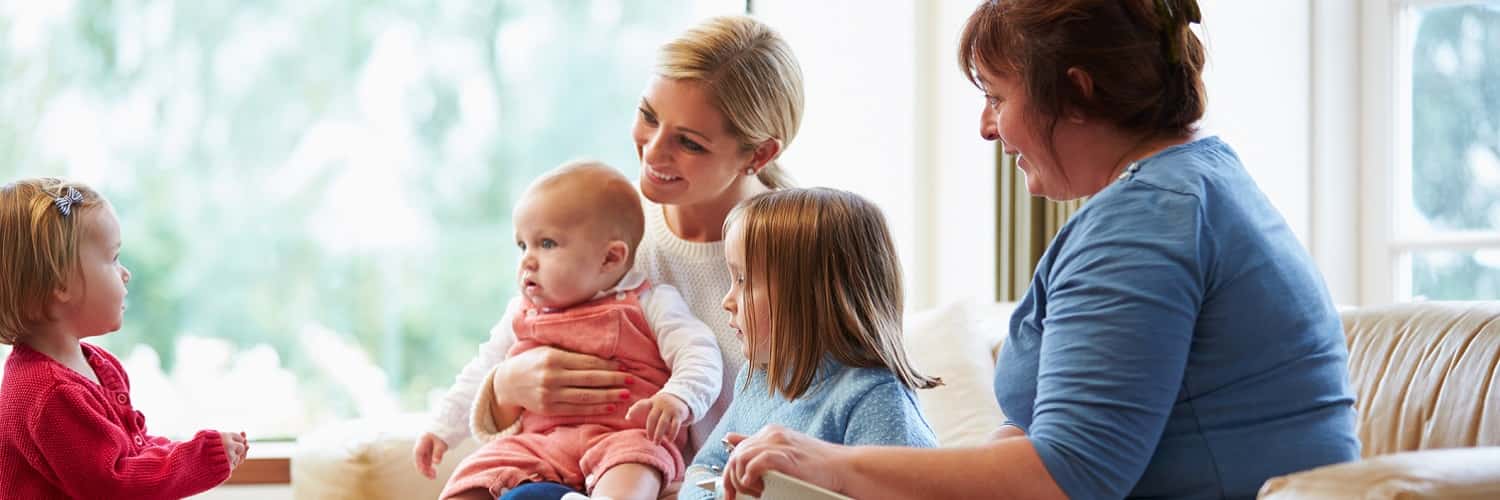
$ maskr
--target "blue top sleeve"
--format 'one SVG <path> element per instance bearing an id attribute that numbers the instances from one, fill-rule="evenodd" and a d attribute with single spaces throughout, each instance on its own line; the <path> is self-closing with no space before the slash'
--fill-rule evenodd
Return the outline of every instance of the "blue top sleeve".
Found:
<path id="1" fill-rule="evenodd" d="M 1131 491 L 1152 457 L 1181 387 L 1204 286 L 1201 252 L 1206 251 L 1197 199 L 1189 195 L 1162 190 L 1141 191 L 1119 198 L 1108 213 L 1096 213 L 1070 235 L 1070 250 L 1059 256 L 1050 270 L 1040 348 L 1034 417 L 1027 433 L 1054 480 L 1073 498 L 1121 498 Z"/>

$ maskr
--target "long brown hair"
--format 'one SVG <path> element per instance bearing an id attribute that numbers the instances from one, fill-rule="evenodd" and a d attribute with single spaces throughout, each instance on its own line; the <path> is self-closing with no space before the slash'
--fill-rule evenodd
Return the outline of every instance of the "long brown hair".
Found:
<path id="1" fill-rule="evenodd" d="M 971 14 L 962 33 L 958 51 L 959 65 L 971 82 L 983 89 L 978 69 L 1014 76 L 1021 81 L 1034 112 L 1047 123 L 1045 139 L 1049 145 L 1059 117 L 1070 111 L 1105 120 L 1126 130 L 1150 136 L 1189 136 L 1205 111 L 1206 94 L 1201 76 L 1205 62 L 1204 46 L 1188 25 L 1202 21 L 1196 0 L 985 0 Z M 1086 96 L 1067 74 L 1070 68 L 1079 68 L 1092 78 L 1092 95 Z"/>
<path id="2" fill-rule="evenodd" d="M 106 202 L 101 195 L 84 184 L 56 178 L 35 178 L 15 181 L 0 187 L 0 277 L 0 331 L 0 344 L 14 344 L 23 338 L 26 331 L 37 323 L 48 320 L 48 307 L 55 291 L 63 287 L 78 269 L 78 245 L 85 227 L 81 220 L 83 214 Z M 79 200 L 56 201 L 76 192 Z M 62 204 L 67 205 L 67 215 L 63 214 Z"/>
<path id="3" fill-rule="evenodd" d="M 754 331 L 770 331 L 767 373 L 770 388 L 791 400 L 807 392 L 825 355 L 847 366 L 886 368 L 910 388 L 931 388 L 941 384 L 941 380 L 920 374 L 910 364 L 902 343 L 903 296 L 900 264 L 883 215 L 876 205 L 853 193 L 825 188 L 795 188 L 762 193 L 739 204 L 726 218 L 725 232 L 736 231 L 745 248 L 745 295 L 741 307 L 753 308 L 756 301 L 769 300 L 770 328 L 744 325 Z M 751 284 L 764 279 L 771 297 L 754 297 Z"/>

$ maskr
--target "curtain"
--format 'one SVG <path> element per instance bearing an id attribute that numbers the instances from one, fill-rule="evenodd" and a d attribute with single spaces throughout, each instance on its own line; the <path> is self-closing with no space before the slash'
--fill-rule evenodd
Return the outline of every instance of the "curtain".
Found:
<path id="1" fill-rule="evenodd" d="M 1002 302 L 1019 301 L 1028 289 L 1037 264 L 1047 246 L 1063 225 L 1083 204 L 1086 198 L 1059 203 L 1030 195 L 1026 188 L 1024 175 L 1015 166 L 1015 157 L 1002 153 L 997 142 L 997 261 L 996 300 Z"/>

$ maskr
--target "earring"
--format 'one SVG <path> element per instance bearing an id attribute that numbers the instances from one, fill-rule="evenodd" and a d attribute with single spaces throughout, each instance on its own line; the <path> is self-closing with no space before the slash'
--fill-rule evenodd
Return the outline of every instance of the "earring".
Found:
<path id="1" fill-rule="evenodd" d="M 746 168 L 745 171 L 745 175 L 750 176 L 752 176 L 756 174 L 756 172 L 754 168 Z"/>

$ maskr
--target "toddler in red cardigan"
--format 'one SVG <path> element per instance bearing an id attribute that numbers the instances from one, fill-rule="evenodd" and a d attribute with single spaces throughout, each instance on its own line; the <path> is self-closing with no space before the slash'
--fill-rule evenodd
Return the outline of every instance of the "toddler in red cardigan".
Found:
<path id="1" fill-rule="evenodd" d="M 119 225 L 111 205 L 97 192 L 82 184 L 53 178 L 19 180 L 0 187 L 0 283 L 0 342 L 15 346 L 6 362 L 0 399 L 0 497 L 24 499 L 178 499 L 206 491 L 222 483 L 243 460 L 248 446 L 244 434 L 204 430 L 188 441 L 175 442 L 148 434 L 142 413 L 131 407 L 129 380 L 118 360 L 101 348 L 80 341 L 85 338 L 107 334 L 121 328 L 129 272 L 118 260 L 121 244 Z"/>

